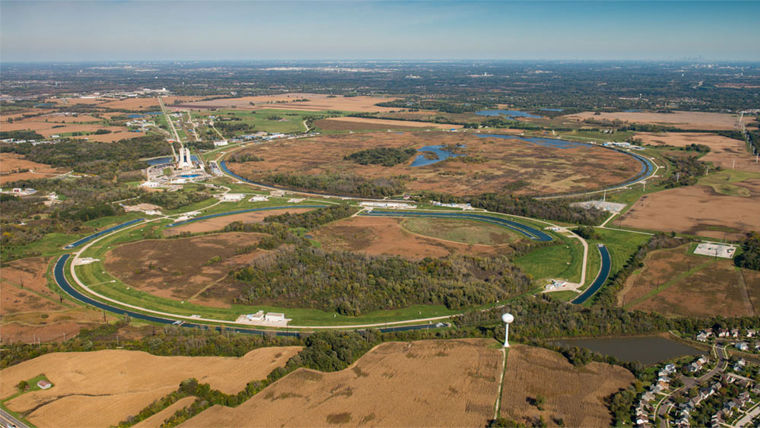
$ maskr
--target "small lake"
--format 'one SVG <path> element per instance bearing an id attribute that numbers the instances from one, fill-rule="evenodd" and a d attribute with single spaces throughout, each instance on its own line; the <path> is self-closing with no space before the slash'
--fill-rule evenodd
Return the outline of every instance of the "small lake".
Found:
<path id="1" fill-rule="evenodd" d="M 564 110 L 561 108 L 540 108 L 541 111 L 559 112 L 561 112 Z"/>
<path id="2" fill-rule="evenodd" d="M 539 118 L 542 116 L 539 116 L 524 112 L 516 110 L 508 110 L 496 109 L 494 110 L 484 110 L 476 112 L 477 115 L 484 116 L 506 116 L 510 118 L 522 117 L 527 118 Z"/>
<path id="3" fill-rule="evenodd" d="M 426 146 L 416 150 L 421 153 L 415 159 L 411 165 L 413 167 L 425 166 L 437 163 L 449 158 L 454 157 L 465 156 L 462 154 L 456 154 L 444 149 L 444 145 L 437 145 L 433 146 Z M 431 152 L 435 156 L 430 156 Z"/>
<path id="4" fill-rule="evenodd" d="M 672 340 L 657 336 L 647 336 L 643 337 L 637 337 L 574 339 L 563 339 L 555 343 L 569 347 L 581 347 L 605 355 L 613 356 L 622 361 L 637 361 L 645 365 L 649 365 L 687 355 L 699 355 L 707 353 L 696 348 Z"/>

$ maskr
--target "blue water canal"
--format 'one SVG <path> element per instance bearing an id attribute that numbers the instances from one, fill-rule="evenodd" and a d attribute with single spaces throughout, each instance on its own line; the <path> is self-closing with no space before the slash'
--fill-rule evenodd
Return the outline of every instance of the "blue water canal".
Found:
<path id="1" fill-rule="evenodd" d="M 112 227 L 96 233 L 83 238 L 65 246 L 64 249 L 72 249 L 81 245 L 91 240 L 103 235 L 143 221 L 144 219 L 141 218 L 134 220 L 121 224 Z"/>
<path id="2" fill-rule="evenodd" d="M 592 296 L 597 292 L 606 281 L 609 276 L 611 268 L 611 260 L 609 252 L 605 245 L 599 244 L 597 247 L 601 256 L 601 268 L 599 274 L 591 285 L 580 295 L 573 300 L 572 303 L 577 304 L 583 304 Z"/>

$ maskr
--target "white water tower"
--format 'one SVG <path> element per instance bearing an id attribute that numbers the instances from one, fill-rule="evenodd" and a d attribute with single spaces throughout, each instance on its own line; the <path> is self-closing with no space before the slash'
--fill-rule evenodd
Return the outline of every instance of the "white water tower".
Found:
<path id="1" fill-rule="evenodd" d="M 505 324 L 505 337 L 504 348 L 509 347 L 508 338 L 508 332 L 509 324 L 511 324 L 514 320 L 514 316 L 509 313 L 505 313 L 501 316 L 502 320 Z"/>

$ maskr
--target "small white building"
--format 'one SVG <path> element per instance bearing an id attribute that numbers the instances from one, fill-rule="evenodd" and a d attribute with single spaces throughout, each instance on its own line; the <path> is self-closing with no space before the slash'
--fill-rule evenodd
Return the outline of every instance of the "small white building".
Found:
<path id="1" fill-rule="evenodd" d="M 251 202 L 263 202 L 268 201 L 269 197 L 265 195 L 255 195 L 248 200 Z"/>
<path id="2" fill-rule="evenodd" d="M 245 196 L 244 194 L 240 193 L 227 193 L 221 195 L 220 200 L 223 202 L 238 202 L 242 200 Z"/>
<path id="3" fill-rule="evenodd" d="M 215 147 L 219 147 L 226 146 L 229 144 L 227 139 L 224 140 L 214 141 L 213 144 Z"/>

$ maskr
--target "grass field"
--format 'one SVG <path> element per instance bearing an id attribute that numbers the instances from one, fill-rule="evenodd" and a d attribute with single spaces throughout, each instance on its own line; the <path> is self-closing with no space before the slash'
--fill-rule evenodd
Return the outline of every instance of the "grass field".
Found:
<path id="1" fill-rule="evenodd" d="M 223 123 L 234 124 L 245 124 L 255 131 L 263 131 L 271 133 L 299 133 L 307 131 L 302 123 L 307 117 L 322 116 L 328 116 L 328 111 L 308 111 L 286 110 L 267 109 L 259 110 L 225 110 L 192 112 L 194 117 L 203 118 L 210 116 L 216 116 L 215 124 Z M 241 119 L 227 122 L 218 120 L 221 117 L 232 117 Z M 217 127 L 226 137 L 232 137 L 221 128 Z M 248 132 L 235 132 L 235 135 L 245 134 Z M 329 112 L 334 115 L 336 112 Z"/>
<path id="2" fill-rule="evenodd" d="M 542 285 L 545 280 L 552 279 L 562 279 L 577 283 L 580 282 L 583 251 L 583 248 L 580 242 L 574 239 L 567 239 L 557 244 L 539 248 L 525 255 L 515 258 L 514 263 L 522 270 L 531 275 L 535 283 Z"/>
<path id="3" fill-rule="evenodd" d="M 404 228 L 414 233 L 441 239 L 469 244 L 498 245 L 506 244 L 519 238 L 517 235 L 506 228 L 495 225 L 470 220 L 423 218 L 407 218 L 400 223 Z"/>

